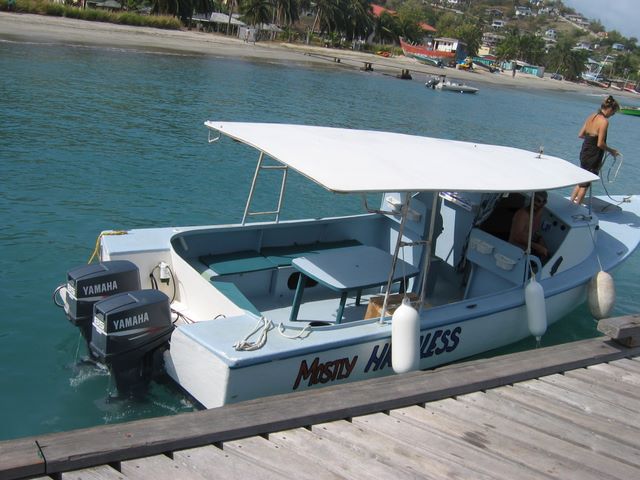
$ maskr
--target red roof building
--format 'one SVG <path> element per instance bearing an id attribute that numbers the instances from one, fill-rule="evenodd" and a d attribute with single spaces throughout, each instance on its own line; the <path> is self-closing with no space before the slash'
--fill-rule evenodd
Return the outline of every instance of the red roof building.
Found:
<path id="1" fill-rule="evenodd" d="M 397 12 L 386 8 L 376 4 L 371 4 L 371 9 L 374 16 L 379 18 L 382 14 L 386 12 L 390 15 L 395 16 Z M 420 22 L 418 25 L 423 31 L 431 33 L 435 33 L 437 31 L 434 27 L 423 22 Z"/>
<path id="2" fill-rule="evenodd" d="M 396 15 L 396 12 L 388 9 L 379 5 L 373 4 L 371 4 L 371 8 L 374 16 L 376 17 L 380 17 L 385 12 L 391 15 Z"/>
<path id="3" fill-rule="evenodd" d="M 435 33 L 437 30 L 432 26 L 424 22 L 420 22 L 418 25 L 422 28 L 422 30 L 426 32 L 430 32 Z"/>

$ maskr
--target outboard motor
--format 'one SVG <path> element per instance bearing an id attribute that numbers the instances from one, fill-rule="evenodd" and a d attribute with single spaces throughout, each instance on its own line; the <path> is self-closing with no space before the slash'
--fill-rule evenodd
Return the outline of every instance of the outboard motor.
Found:
<path id="1" fill-rule="evenodd" d="M 95 303 L 109 296 L 129 291 L 140 289 L 140 277 L 138 267 L 130 261 L 121 260 L 117 261 L 107 261 L 97 264 L 82 265 L 67 272 L 66 297 L 64 303 L 65 312 L 71 323 L 79 328 L 88 345 L 91 339 L 91 323 L 93 315 L 93 308 Z"/>
<path id="2" fill-rule="evenodd" d="M 112 296 L 95 304 L 91 335 L 90 350 L 98 361 L 107 365 L 115 380 L 117 389 L 121 394 L 141 386 L 146 386 L 156 373 L 162 370 L 163 365 L 162 354 L 166 350 L 173 328 L 168 296 L 157 290 L 138 290 Z"/>
<path id="3" fill-rule="evenodd" d="M 435 89 L 436 85 L 438 84 L 440 80 L 438 78 L 432 77 L 430 79 L 429 78 L 425 84 L 425 86 L 428 88 Z"/>

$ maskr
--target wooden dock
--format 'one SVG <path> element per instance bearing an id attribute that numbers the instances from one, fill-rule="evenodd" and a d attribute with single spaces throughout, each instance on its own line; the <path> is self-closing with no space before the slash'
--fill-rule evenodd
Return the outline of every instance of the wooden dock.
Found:
<path id="1" fill-rule="evenodd" d="M 626 338 L 627 347 L 604 337 L 448 366 L 431 371 L 410 373 L 230 405 L 217 409 L 0 442 L 0 479 L 37 478 L 88 479 L 197 479 L 274 478 L 317 479 L 409 478 L 538 479 L 542 478 L 609 479 L 640 479 L 640 349 L 637 340 Z"/>

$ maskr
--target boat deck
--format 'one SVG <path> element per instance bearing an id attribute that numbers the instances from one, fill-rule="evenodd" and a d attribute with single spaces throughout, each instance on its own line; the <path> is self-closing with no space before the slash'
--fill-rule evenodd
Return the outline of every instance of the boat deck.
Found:
<path id="1" fill-rule="evenodd" d="M 635 324 L 626 333 L 620 329 L 618 336 L 634 347 L 626 347 L 604 337 L 453 365 L 426 372 L 417 372 L 236 404 L 212 410 L 0 442 L 0 479 L 14 479 L 50 475 L 61 479 L 208 478 L 290 478 L 301 479 L 368 478 L 422 478 L 537 479 L 542 478 L 621 479 L 640 478 L 640 343 L 638 315 L 617 322 Z"/>

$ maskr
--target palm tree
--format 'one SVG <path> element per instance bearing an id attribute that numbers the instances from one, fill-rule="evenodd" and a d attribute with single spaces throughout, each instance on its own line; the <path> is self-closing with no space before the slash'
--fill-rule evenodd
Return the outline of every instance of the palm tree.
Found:
<path id="1" fill-rule="evenodd" d="M 583 50 L 573 50 L 573 43 L 567 38 L 561 38 L 555 46 L 550 50 L 548 58 L 548 68 L 562 74 L 569 80 L 574 80 L 580 77 L 584 69 L 588 54 Z"/>
<path id="2" fill-rule="evenodd" d="M 373 17 L 367 0 L 344 0 L 343 13 L 343 27 L 347 39 L 351 40 L 358 37 L 363 38 L 367 37 L 372 31 L 374 26 Z"/>
<path id="3" fill-rule="evenodd" d="M 467 53 L 471 56 L 475 56 L 482 43 L 482 30 L 476 25 L 469 23 L 465 23 L 455 29 L 455 37 L 459 39 L 465 43 L 467 47 Z"/>
<path id="4" fill-rule="evenodd" d="M 237 0 L 222 0 L 222 3 L 226 5 L 229 9 L 228 14 L 229 14 L 228 19 L 226 34 L 230 36 L 231 28 L 231 24 L 232 16 L 234 11 L 237 7 Z"/>
<path id="5" fill-rule="evenodd" d="M 375 21 L 375 33 L 376 31 L 375 41 L 383 44 L 387 41 L 391 42 L 395 41 L 397 37 L 401 35 L 398 24 L 397 19 L 393 16 L 386 12 L 383 12 Z"/>
<path id="6" fill-rule="evenodd" d="M 276 11 L 276 22 L 281 25 L 291 26 L 295 22 L 299 20 L 300 8 L 300 0 L 274 0 L 274 3 Z"/>
<path id="7" fill-rule="evenodd" d="M 318 28 L 322 31 L 330 31 L 334 30 L 339 18 L 341 17 L 340 6 L 340 0 L 317 0 L 316 5 L 317 11 L 312 28 L 312 32 Z"/>
<path id="8" fill-rule="evenodd" d="M 273 6 L 270 0 L 242 0 L 240 6 L 240 10 L 246 23 L 256 26 L 269 23 L 272 17 L 272 12 Z"/>

